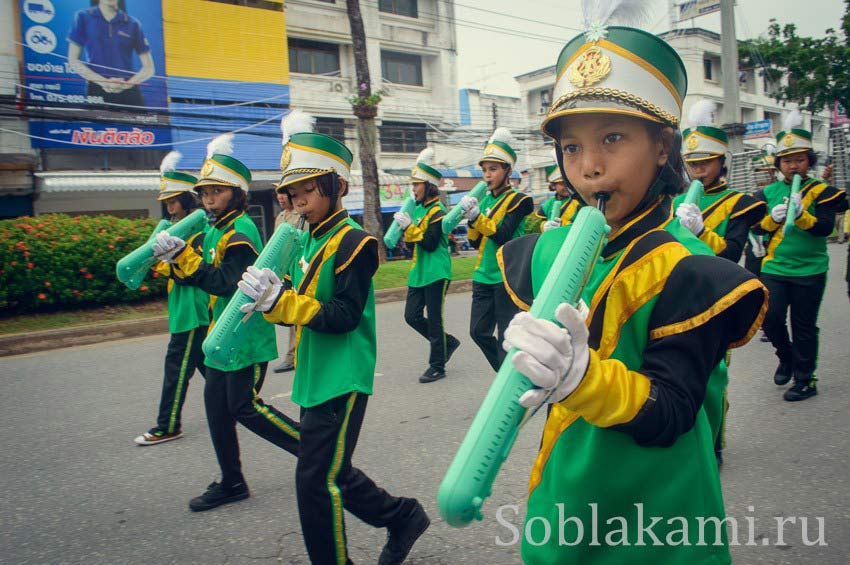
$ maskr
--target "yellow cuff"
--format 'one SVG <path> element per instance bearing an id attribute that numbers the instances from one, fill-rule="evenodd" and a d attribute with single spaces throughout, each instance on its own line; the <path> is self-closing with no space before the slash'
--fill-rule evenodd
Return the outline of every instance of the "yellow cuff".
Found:
<path id="1" fill-rule="evenodd" d="M 780 228 L 780 224 L 773 221 L 772 217 L 768 213 L 768 215 L 764 217 L 760 223 L 761 228 L 769 232 L 773 232 Z"/>
<path id="2" fill-rule="evenodd" d="M 468 228 L 467 238 L 471 241 L 477 241 L 481 236 L 481 234 L 476 230 L 470 226 Z"/>
<path id="3" fill-rule="evenodd" d="M 315 316 L 321 308 L 321 303 L 314 298 L 304 295 L 298 295 L 294 290 L 286 290 L 281 295 L 272 309 L 268 312 L 263 314 L 266 320 L 273 323 L 280 323 L 297 326 L 303 326 L 308 324 Z"/>
<path id="4" fill-rule="evenodd" d="M 181 278 L 186 278 L 192 275 L 198 270 L 203 259 L 190 245 L 186 245 L 179 255 L 174 258 L 174 274 Z"/>
<path id="5" fill-rule="evenodd" d="M 726 240 L 708 228 L 705 228 L 703 232 L 699 237 L 700 240 L 709 245 L 714 253 L 718 254 L 727 248 Z"/>
<path id="6" fill-rule="evenodd" d="M 634 371 L 629 371 L 621 361 L 614 359 L 601 360 L 596 352 L 591 348 L 589 365 L 583 380 L 575 391 L 560 403 L 564 407 L 579 414 L 587 421 L 596 426 L 605 428 L 630 422 L 637 416 L 649 397 L 651 382 L 646 376 Z"/>
<path id="7" fill-rule="evenodd" d="M 152 270 L 160 275 L 168 277 L 171 273 L 171 265 L 165 262 L 159 261 L 155 264 L 151 267 L 151 271 Z"/>
<path id="8" fill-rule="evenodd" d="M 481 233 L 483 235 L 489 237 L 496 233 L 497 227 L 496 223 L 490 218 L 480 213 L 473 224 L 474 229 Z"/>
<path id="9" fill-rule="evenodd" d="M 814 226 L 817 221 L 816 217 L 807 211 L 803 211 L 800 217 L 796 219 L 794 223 L 796 226 L 804 230 L 809 230 Z"/>
<path id="10" fill-rule="evenodd" d="M 412 224 L 404 231 L 404 240 L 411 243 L 421 241 L 424 237 L 424 231 L 416 225 Z"/>

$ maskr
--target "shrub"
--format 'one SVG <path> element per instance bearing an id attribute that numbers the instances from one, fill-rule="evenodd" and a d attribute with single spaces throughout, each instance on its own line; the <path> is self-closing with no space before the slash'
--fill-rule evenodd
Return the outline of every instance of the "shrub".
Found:
<path id="1" fill-rule="evenodd" d="M 156 224 L 153 219 L 125 219 L 108 216 L 71 216 L 57 214 L 0 221 L 0 306 L 6 314 L 27 313 L 79 305 L 125 303 L 165 295 L 167 279 L 149 276 L 137 291 L 130 290 L 115 277 L 115 266 L 118 260 L 146 241 Z"/>

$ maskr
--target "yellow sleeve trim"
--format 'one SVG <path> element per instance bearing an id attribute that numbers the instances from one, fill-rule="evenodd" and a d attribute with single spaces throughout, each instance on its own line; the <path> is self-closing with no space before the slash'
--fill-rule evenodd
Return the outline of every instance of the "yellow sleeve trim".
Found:
<path id="1" fill-rule="evenodd" d="M 171 269 L 170 264 L 165 262 L 159 261 L 150 268 L 155 272 L 161 275 L 168 277 L 171 273 Z"/>
<path id="2" fill-rule="evenodd" d="M 706 323 L 732 306 L 745 295 L 760 289 L 767 293 L 760 281 L 756 279 L 750 279 L 732 290 L 704 311 L 686 320 L 664 326 L 651 330 L 650 335 L 650 339 L 654 340 L 685 332 L 690 331 Z"/>
<path id="3" fill-rule="evenodd" d="M 335 269 L 334 274 L 338 275 L 346 269 L 353 261 L 366 244 L 371 240 L 375 240 L 375 238 L 371 236 L 362 239 L 349 258 L 345 261 L 343 265 Z"/>
<path id="4" fill-rule="evenodd" d="M 190 246 L 186 245 L 183 250 L 175 259 L 174 274 L 181 278 L 186 278 L 194 274 L 199 269 L 200 265 L 203 261 L 202 257 Z"/>
<path id="5" fill-rule="evenodd" d="M 247 245 L 253 250 L 255 254 L 259 255 L 259 253 L 255 247 L 251 242 L 245 241 L 236 241 L 232 242 L 228 241 L 229 242 L 225 245 L 225 249 L 229 249 L 241 245 Z"/>
<path id="6" fill-rule="evenodd" d="M 766 207 L 765 202 L 757 201 L 752 204 L 737 212 L 731 214 L 730 219 L 733 219 L 743 215 L 754 209 L 761 207 Z"/>
<path id="7" fill-rule="evenodd" d="M 292 290 L 288 290 L 283 292 L 274 306 L 269 312 L 262 314 L 267 321 L 274 323 L 281 323 L 298 326 L 303 326 L 309 323 L 321 309 L 321 303 L 314 298 L 304 295 L 298 295 Z"/>
<path id="8" fill-rule="evenodd" d="M 823 200 L 816 202 L 817 206 L 831 201 L 837 198 L 846 196 L 846 193 L 842 190 L 838 190 L 834 195 Z M 823 190 L 823 189 L 818 193 L 818 197 Z M 827 187 L 824 185 L 824 189 Z"/>
<path id="9" fill-rule="evenodd" d="M 804 230 L 808 230 L 816 224 L 817 220 L 816 216 L 813 215 L 807 211 L 803 211 L 799 218 L 798 217 L 794 223 L 794 225 Z"/>
<path id="10" fill-rule="evenodd" d="M 404 231 L 404 239 L 406 242 L 413 243 L 420 241 L 424 238 L 424 232 L 419 226 L 412 224 Z"/>
<path id="11" fill-rule="evenodd" d="M 640 373 L 628 370 L 621 361 L 614 359 L 601 360 L 596 352 L 591 349 L 589 366 L 583 380 L 576 390 L 560 403 L 563 407 L 579 414 L 587 421 L 596 426 L 605 428 L 630 422 L 637 416 L 649 398 L 651 383 L 648 377 Z"/>
<path id="12" fill-rule="evenodd" d="M 507 208 L 506 214 L 510 213 L 519 207 L 526 198 L 531 198 L 526 195 L 518 195 L 521 197 L 517 198 L 516 196 L 511 196 L 511 202 L 506 205 L 506 210 Z"/>
<path id="13" fill-rule="evenodd" d="M 718 254 L 725 250 L 727 246 L 725 239 L 720 236 L 709 228 L 705 228 L 699 239 L 710 246 L 714 253 Z"/>
<path id="14" fill-rule="evenodd" d="M 488 237 L 496 233 L 497 229 L 497 225 L 494 220 L 481 213 L 473 223 L 472 227 L 480 233 Z"/>
<path id="15" fill-rule="evenodd" d="M 503 284 L 509 296 L 517 307 L 524 311 L 530 311 L 530 305 L 520 299 L 514 290 L 510 287 L 504 265 L 503 252 L 504 247 L 499 247 L 496 252 L 496 257 L 499 269 L 502 275 Z"/>
<path id="16" fill-rule="evenodd" d="M 760 225 L 763 229 L 769 232 L 773 232 L 779 229 L 780 225 L 773 221 L 772 217 L 768 214 L 761 220 Z"/>

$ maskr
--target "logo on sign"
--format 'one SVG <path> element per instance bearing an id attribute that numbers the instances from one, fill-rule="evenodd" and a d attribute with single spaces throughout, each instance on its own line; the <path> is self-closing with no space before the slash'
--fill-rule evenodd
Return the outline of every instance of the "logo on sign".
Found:
<path id="1" fill-rule="evenodd" d="M 24 14 L 31 20 L 37 23 L 42 24 L 46 23 L 52 20 L 55 14 L 55 11 L 51 0 L 26 0 L 24 4 Z"/>
<path id="2" fill-rule="evenodd" d="M 57 45 L 57 40 L 52 30 L 44 26 L 39 25 L 29 28 L 26 33 L 25 40 L 28 47 L 39 53 L 51 53 Z"/>

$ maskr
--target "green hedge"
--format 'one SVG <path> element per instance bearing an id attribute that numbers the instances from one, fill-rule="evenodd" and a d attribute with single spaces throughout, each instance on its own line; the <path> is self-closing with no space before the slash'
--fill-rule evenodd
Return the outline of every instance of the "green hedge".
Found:
<path id="1" fill-rule="evenodd" d="M 115 266 L 118 260 L 146 241 L 156 224 L 153 219 L 125 219 L 108 216 L 70 216 L 57 214 L 0 221 L 0 306 L 6 315 L 58 309 L 76 305 L 95 304 L 124 303 L 165 295 L 167 280 L 163 277 L 149 277 L 137 291 L 131 290 L 118 281 L 115 274 Z"/>

